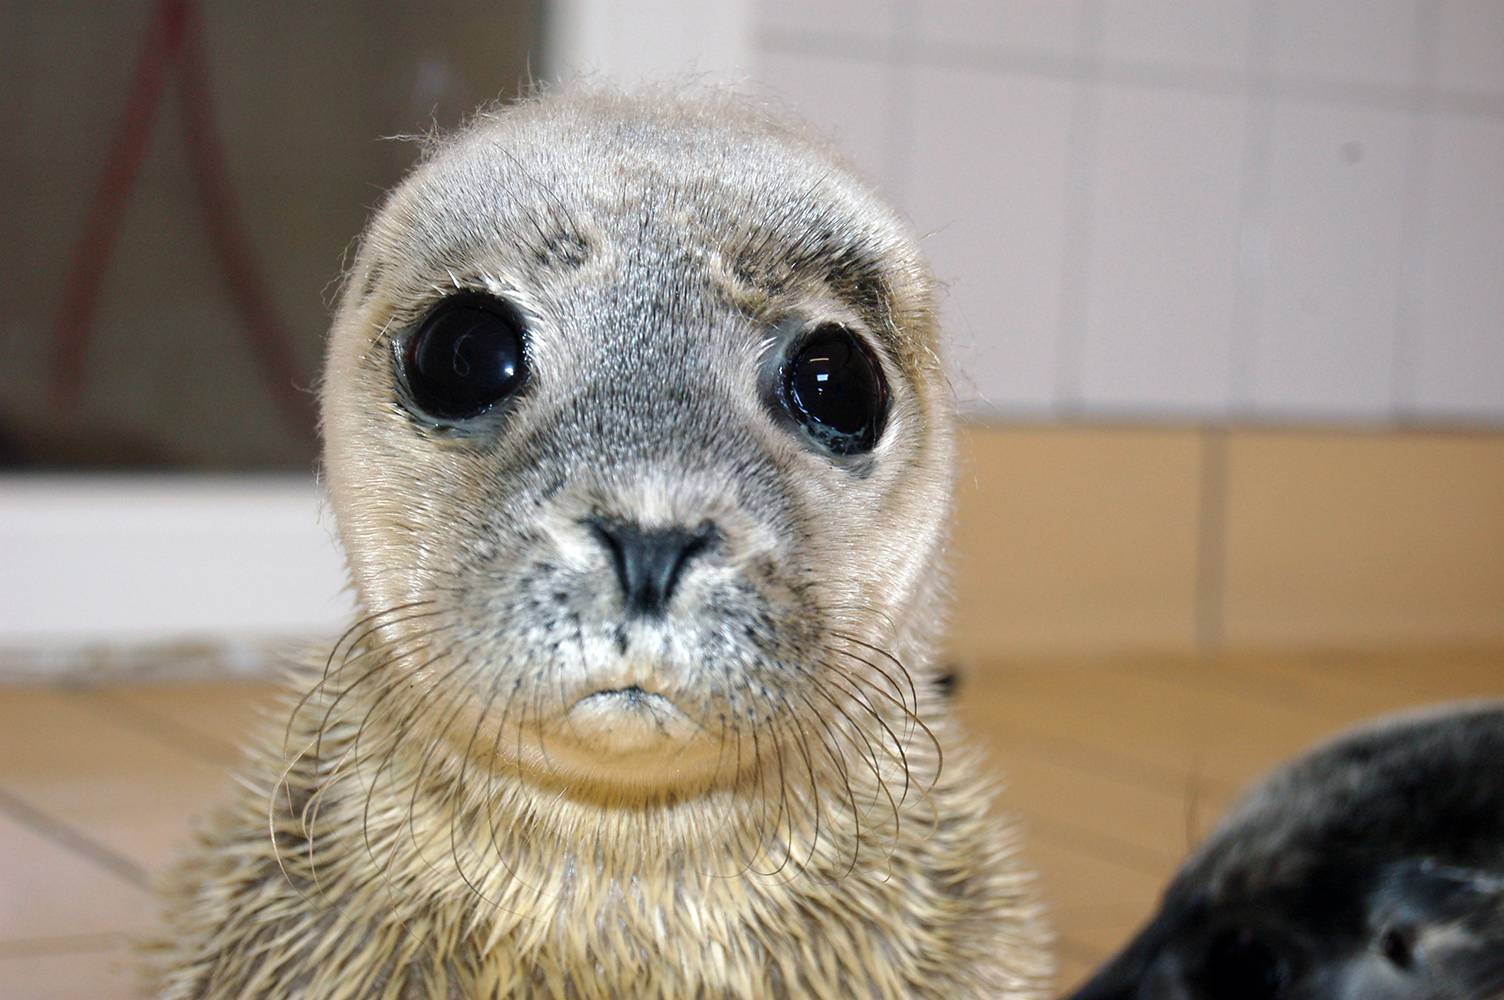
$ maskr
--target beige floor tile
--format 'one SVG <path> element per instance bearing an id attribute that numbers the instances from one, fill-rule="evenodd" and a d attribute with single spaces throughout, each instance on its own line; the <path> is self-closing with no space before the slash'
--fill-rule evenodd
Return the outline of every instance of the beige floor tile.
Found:
<path id="1" fill-rule="evenodd" d="M 1052 733 L 1107 753 L 1152 762 L 1170 783 L 1167 788 L 1184 789 L 1203 783 L 1213 788 L 1240 787 L 1293 753 L 1325 737 L 1348 719 L 1338 709 L 1300 700 L 1280 702 L 1213 685 L 1195 685 L 1160 671 L 1105 668 L 1100 665 L 1051 671 L 1033 670 L 1001 671 L 979 683 L 996 726 L 1048 727 Z"/>
<path id="2" fill-rule="evenodd" d="M 1314 652 L 1299 656 L 1240 656 L 1229 659 L 1235 670 L 1278 677 L 1288 686 L 1314 699 L 1330 699 L 1344 705 L 1357 705 L 1376 713 L 1427 703 L 1484 697 L 1504 697 L 1504 653 L 1484 648 L 1428 649 L 1370 654 L 1336 651 Z"/>
<path id="3" fill-rule="evenodd" d="M 146 891 L 0 811 L 0 941 L 15 943 L 52 938 L 137 932 L 151 916 L 151 898 Z M 0 997 L 26 996 L 0 989 Z"/>
<path id="4" fill-rule="evenodd" d="M 1504 652 L 1456 649 L 1376 654 L 1294 653 L 1226 656 L 1212 662 L 1184 656 L 1124 656 L 1077 661 L 1038 658 L 969 664 L 958 697 L 958 711 L 1005 783 L 1000 805 L 1023 818 L 1025 857 L 1037 870 L 1061 940 L 1061 988 L 1074 984 L 1125 941 L 1150 913 L 1178 860 L 1204 835 L 1241 785 L 1355 721 L 1402 707 L 1504 690 Z M 266 685 L 212 684 L 147 686 L 78 692 L 0 690 L 0 790 L 131 864 L 157 867 L 186 833 L 188 819 L 228 792 L 227 765 L 274 689 Z M 141 931 L 149 922 L 149 897 L 76 848 L 0 815 L 0 996 L 128 997 L 132 981 L 122 970 L 117 935 Z"/>
<path id="5" fill-rule="evenodd" d="M 1091 954 L 1098 962 L 1113 953 L 1142 928 L 1150 916 L 1150 910 L 1140 905 L 1098 905 L 1084 911 L 1065 911 L 1060 916 L 1064 925 L 1068 927 L 1071 940 L 1083 954 Z"/>
<path id="6" fill-rule="evenodd" d="M 1063 930 L 1059 948 L 1063 974 L 1057 978 L 1062 990 L 1081 985 L 1088 976 L 1099 968 L 1140 930 L 1148 916 L 1147 912 L 1135 907 L 1096 906 L 1086 911 L 1068 911 L 1057 915 L 1057 923 Z"/>
<path id="7" fill-rule="evenodd" d="M 115 852 L 152 870 L 162 867 L 186 834 L 188 818 L 205 810 L 229 791 L 230 777 L 225 765 L 214 764 L 141 731 L 138 727 L 114 721 L 72 694 L 43 690 L 8 691 L 0 700 L 0 759 L 6 762 L 0 774 L 0 786 L 53 818 L 85 834 Z"/>
<path id="8" fill-rule="evenodd" d="M 135 959 L 128 947 L 122 946 L 106 950 L 73 953 L 59 952 L 25 955 L 0 956 L 0 997 L 29 1000 L 136 1000 L 145 996 L 139 991 Z"/>
<path id="9" fill-rule="evenodd" d="M 278 711 L 278 688 L 268 683 L 170 683 L 113 687 L 81 692 L 79 697 L 126 725 L 134 724 L 166 741 L 211 760 L 234 766 L 239 760 L 246 740 L 260 721 Z"/>
<path id="10" fill-rule="evenodd" d="M 1057 923 L 1057 929 L 1064 935 L 1082 922 L 1081 913 L 1130 911 L 1147 915 L 1162 888 L 1164 878 L 1086 851 L 1064 847 L 1045 838 L 1029 836 L 1022 849 L 1024 857 L 1039 870 L 1041 890 L 1052 912 L 1071 918 L 1071 925 Z"/>
<path id="11" fill-rule="evenodd" d="M 1017 809 L 1037 827 L 1046 824 L 1080 831 L 1083 836 L 1135 859 L 1151 859 L 1158 864 L 1174 864 L 1183 858 L 1189 847 L 1186 831 L 1192 827 L 1185 796 L 1167 791 L 1140 788 L 1048 760 L 1015 755 L 1003 770 L 1005 790 L 1001 798 L 1004 808 Z"/>
<path id="12" fill-rule="evenodd" d="M 1155 690 L 1095 667 L 1048 670 L 1012 670 L 981 673 L 967 679 L 967 697 L 974 700 L 972 729 L 991 730 L 1025 742 L 1035 735 L 1085 749 L 1085 760 L 1119 759 L 1138 765 L 1145 774 L 1152 774 L 1166 792 L 1187 788 L 1201 775 L 1216 777 L 1208 771 L 1198 730 L 1201 705 L 1182 685 L 1157 685 Z"/>
<path id="13" fill-rule="evenodd" d="M 1063 993 L 1082 984 L 1086 978 L 1098 966 L 1096 961 L 1063 949 L 1058 959 L 1057 986 Z"/>

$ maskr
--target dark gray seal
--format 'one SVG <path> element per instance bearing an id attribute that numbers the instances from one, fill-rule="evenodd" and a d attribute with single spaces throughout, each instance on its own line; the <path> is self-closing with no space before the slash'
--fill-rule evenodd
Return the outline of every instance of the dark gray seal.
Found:
<path id="1" fill-rule="evenodd" d="M 1243 798 L 1170 884 L 1159 911 L 1137 937 L 1075 995 L 1073 1000 L 1496 1000 L 1504 995 L 1504 702 L 1459 706 L 1391 719 L 1351 733 L 1281 769 Z"/>

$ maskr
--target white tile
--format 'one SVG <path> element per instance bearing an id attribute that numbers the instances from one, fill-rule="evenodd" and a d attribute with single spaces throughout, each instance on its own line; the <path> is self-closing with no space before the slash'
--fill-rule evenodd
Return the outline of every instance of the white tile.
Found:
<path id="1" fill-rule="evenodd" d="M 1047 408 L 1053 400 L 1055 353 L 1059 318 L 1065 202 L 1067 132 L 1072 88 L 1068 82 L 958 70 L 926 69 L 917 73 L 909 210 L 924 237 L 923 246 L 941 280 L 949 286 L 942 305 L 958 392 L 966 402 L 1010 410 Z"/>
<path id="2" fill-rule="evenodd" d="M 1275 0 L 1275 43 L 1271 66 L 1277 76 L 1408 87 L 1415 83 L 1416 65 L 1417 0 Z"/>
<path id="3" fill-rule="evenodd" d="M 1499 0 L 1442 0 L 1440 16 L 1437 61 L 1437 85 L 1442 88 L 1487 93 L 1494 95 L 1504 94 L 1504 3 Z"/>
<path id="4" fill-rule="evenodd" d="M 925 40 L 1010 52 L 1025 52 L 1069 56 L 1076 52 L 1080 0 L 917 0 L 915 19 L 919 36 Z"/>
<path id="5" fill-rule="evenodd" d="M 1102 52 L 1107 59 L 1181 68 L 1242 72 L 1247 68 L 1253 0 L 1106 0 L 1103 13 Z"/>
<path id="6" fill-rule="evenodd" d="M 894 181 L 888 160 L 890 74 L 897 71 L 884 63 L 835 55 L 762 50 L 758 53 L 753 72 L 758 82 L 835 143 L 867 179 L 887 189 Z"/>
<path id="7" fill-rule="evenodd" d="M 823 35 L 870 41 L 889 38 L 893 32 L 898 0 L 756 0 L 756 17 L 763 28 L 794 35 Z"/>
<path id="8" fill-rule="evenodd" d="M 1403 250 L 1401 238 L 1410 118 L 1400 113 L 1285 102 L 1276 109 L 1269 178 L 1267 255 L 1260 309 L 1252 328 L 1251 402 L 1260 413 L 1381 420 L 1388 416 L 1391 398 L 1399 281 Z"/>
<path id="9" fill-rule="evenodd" d="M 1092 213 L 1085 331 L 1078 382 L 1087 411 L 1218 414 L 1230 403 L 1230 329 L 1236 281 L 1241 164 L 1244 144 L 1245 101 L 1230 98 L 1111 87 L 1104 91 Z"/>
<path id="10" fill-rule="evenodd" d="M 1435 119 L 1427 196 L 1428 214 L 1412 352 L 1416 366 L 1409 382 L 1415 395 L 1409 401 L 1419 414 L 1441 416 L 1487 415 L 1504 421 L 1504 183 L 1504 120 L 1442 115 Z"/>

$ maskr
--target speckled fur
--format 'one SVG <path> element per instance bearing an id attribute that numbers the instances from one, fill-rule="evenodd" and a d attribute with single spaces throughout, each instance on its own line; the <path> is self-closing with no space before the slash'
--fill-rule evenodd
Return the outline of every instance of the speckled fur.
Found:
<path id="1" fill-rule="evenodd" d="M 241 794 L 210 820 L 167 886 L 167 928 L 156 954 L 161 997 L 832 997 L 1041 998 L 1051 972 L 1047 933 L 1009 830 L 990 810 L 992 792 L 935 691 L 931 657 L 943 610 L 943 558 L 953 473 L 951 397 L 938 360 L 930 275 L 903 227 L 825 146 L 755 105 L 721 94 L 591 92 L 543 96 L 480 119 L 434 148 L 379 212 L 363 239 L 332 328 L 322 400 L 328 490 L 365 618 L 328 658 L 293 672 L 304 697 L 256 747 Z M 423 419 L 404 403 L 392 348 L 432 303 L 457 288 L 485 289 L 514 301 L 528 319 L 531 380 L 522 395 L 489 417 L 456 428 Z M 835 320 L 869 337 L 891 384 L 892 416 L 872 454 L 837 460 L 815 448 L 767 400 L 769 361 L 800 327 Z M 609 564 L 579 526 L 590 513 L 666 525 L 715 521 L 719 542 L 687 575 L 663 621 L 624 621 Z M 628 682 L 665 695 L 689 721 L 669 752 L 613 762 L 569 739 L 567 709 L 584 691 Z"/>
<path id="2" fill-rule="evenodd" d="M 1429 709 L 1377 722 L 1344 735 L 1280 769 L 1245 794 L 1175 877 L 1152 921 L 1072 1000 L 1221 1000 L 1230 995 L 1268 997 L 1272 1000 L 1504 1000 L 1504 702 L 1484 702 Z"/>

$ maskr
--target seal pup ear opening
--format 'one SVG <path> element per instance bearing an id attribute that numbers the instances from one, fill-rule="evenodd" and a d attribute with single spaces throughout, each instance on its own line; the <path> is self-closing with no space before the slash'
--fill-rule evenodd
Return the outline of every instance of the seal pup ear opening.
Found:
<path id="1" fill-rule="evenodd" d="M 1393 865 L 1371 899 L 1369 912 L 1370 950 L 1339 973 L 1334 984 L 1337 996 L 1378 1000 L 1495 1000 L 1504 996 L 1504 872 L 1484 872 L 1423 861 Z"/>

